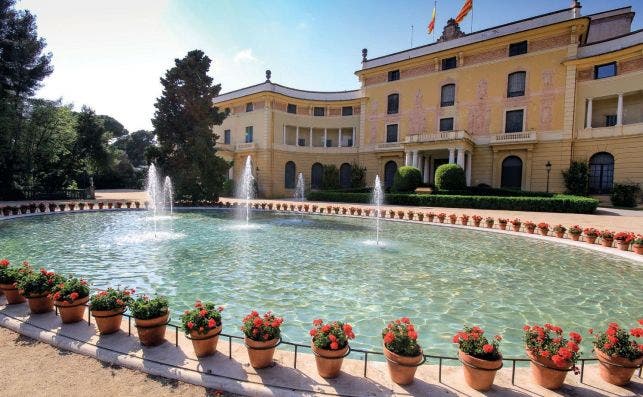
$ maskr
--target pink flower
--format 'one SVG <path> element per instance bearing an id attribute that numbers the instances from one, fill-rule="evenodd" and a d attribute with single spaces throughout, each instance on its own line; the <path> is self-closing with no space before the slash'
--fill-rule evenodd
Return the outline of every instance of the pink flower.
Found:
<path id="1" fill-rule="evenodd" d="M 482 348 L 484 352 L 488 354 L 493 352 L 494 348 L 491 344 L 484 344 Z"/>

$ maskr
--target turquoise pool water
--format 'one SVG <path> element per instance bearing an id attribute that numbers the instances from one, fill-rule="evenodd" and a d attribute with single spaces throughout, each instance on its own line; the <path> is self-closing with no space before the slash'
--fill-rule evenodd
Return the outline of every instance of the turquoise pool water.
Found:
<path id="1" fill-rule="evenodd" d="M 188 211 L 158 219 L 156 239 L 152 220 L 145 211 L 103 212 L 40 216 L 0 222 L 0 255 L 16 263 L 26 259 L 36 265 L 89 278 L 93 287 L 122 286 L 136 287 L 139 292 L 164 294 L 170 297 L 174 323 L 178 323 L 178 315 L 198 298 L 224 305 L 224 332 L 239 334 L 240 319 L 251 310 L 272 310 L 285 318 L 283 333 L 287 340 L 306 343 L 313 318 L 340 319 L 353 323 L 357 337 L 353 347 L 380 349 L 380 331 L 388 320 L 407 315 L 418 325 L 421 343 L 429 353 L 456 355 L 451 336 L 465 324 L 482 326 L 490 334 L 500 333 L 506 338 L 501 348 L 506 356 L 522 356 L 522 326 L 526 323 L 549 322 L 586 334 L 587 328 L 604 326 L 612 320 L 631 327 L 643 314 L 640 292 L 643 284 L 643 265 L 611 256 L 544 241 L 480 231 L 395 222 L 382 222 L 385 249 L 373 246 L 374 220 L 307 215 L 302 223 L 294 214 L 253 213 L 252 228 L 248 229 L 228 211 Z M 589 339 L 582 343 L 582 351 L 591 351 Z"/>

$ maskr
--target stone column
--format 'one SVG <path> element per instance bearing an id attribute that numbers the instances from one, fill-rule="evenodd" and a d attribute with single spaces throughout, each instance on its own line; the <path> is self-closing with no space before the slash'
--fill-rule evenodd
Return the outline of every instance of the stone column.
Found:
<path id="1" fill-rule="evenodd" d="M 464 151 L 462 148 L 458 148 L 457 151 L 457 164 L 464 170 L 465 165 L 464 162 Z"/>
<path id="2" fill-rule="evenodd" d="M 413 150 L 412 163 L 413 167 L 419 168 L 418 167 L 418 161 L 419 159 L 418 152 L 416 149 L 414 152 Z"/>
<path id="3" fill-rule="evenodd" d="M 351 146 L 355 147 L 356 146 L 355 137 L 355 127 L 352 127 L 352 139 Z"/>
<path id="4" fill-rule="evenodd" d="M 423 183 L 428 183 L 429 181 L 429 176 L 430 170 L 429 166 L 430 162 L 430 157 L 424 157 L 423 177 Z"/>
<path id="5" fill-rule="evenodd" d="M 328 129 L 324 128 L 324 138 L 323 147 L 327 147 L 327 130 Z"/>
<path id="6" fill-rule="evenodd" d="M 342 130 L 343 129 L 339 128 L 338 133 L 338 147 L 342 147 Z"/>
<path id="7" fill-rule="evenodd" d="M 285 145 L 287 144 L 286 135 L 286 126 L 284 123 L 283 130 L 283 144 Z"/>
<path id="8" fill-rule="evenodd" d="M 312 147 L 313 147 L 313 129 L 311 126 L 309 129 L 309 146 Z"/>
<path id="9" fill-rule="evenodd" d="M 408 150 L 405 154 L 405 166 L 407 166 L 411 165 L 411 159 L 412 153 L 409 151 Z"/>
<path id="10" fill-rule="evenodd" d="M 466 156 L 466 182 L 467 186 L 471 186 L 472 163 L 472 153 L 467 151 Z"/>
<path id="11" fill-rule="evenodd" d="M 592 128 L 592 103 L 593 99 L 588 97 L 587 102 L 586 124 L 586 128 Z"/>
<path id="12" fill-rule="evenodd" d="M 617 118 L 616 125 L 622 125 L 623 107 L 623 94 L 619 92 L 618 96 L 617 109 Z"/>
<path id="13" fill-rule="evenodd" d="M 454 162 L 455 149 L 453 148 L 449 148 L 449 158 L 448 162 L 449 164 L 453 164 Z"/>
<path id="14" fill-rule="evenodd" d="M 296 141 L 295 146 L 299 146 L 299 126 L 297 126 L 296 129 Z"/>

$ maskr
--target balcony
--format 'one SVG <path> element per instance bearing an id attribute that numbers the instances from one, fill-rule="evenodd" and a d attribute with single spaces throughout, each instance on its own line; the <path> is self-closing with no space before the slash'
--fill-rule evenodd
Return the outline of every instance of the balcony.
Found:
<path id="1" fill-rule="evenodd" d="M 636 123 L 619 125 L 604 127 L 600 127 L 579 129 L 577 139 L 610 138 L 643 134 L 643 122 Z"/>
<path id="2" fill-rule="evenodd" d="M 236 145 L 236 149 L 237 151 L 246 150 L 253 150 L 257 148 L 257 146 L 256 142 L 253 142 L 249 143 L 241 143 Z"/>
<path id="3" fill-rule="evenodd" d="M 472 140 L 470 135 L 467 131 L 463 130 L 457 130 L 455 131 L 445 131 L 436 133 L 428 134 L 420 134 L 408 135 L 405 140 L 405 143 L 417 143 L 434 142 L 447 141 L 467 139 L 468 140 Z"/>
<path id="4" fill-rule="evenodd" d="M 216 145 L 216 149 L 220 151 L 227 151 L 231 152 L 234 151 L 234 145 L 230 144 L 217 143 Z"/>
<path id="5" fill-rule="evenodd" d="M 493 145 L 513 144 L 520 143 L 531 143 L 537 141 L 536 133 L 531 131 L 522 131 L 524 132 L 505 133 L 493 135 L 490 143 Z"/>
<path id="6" fill-rule="evenodd" d="M 320 146 L 301 146 L 282 144 L 275 144 L 274 147 L 275 150 L 304 153 L 356 153 L 358 150 L 358 148 L 354 146 L 326 146 L 328 147 Z"/>

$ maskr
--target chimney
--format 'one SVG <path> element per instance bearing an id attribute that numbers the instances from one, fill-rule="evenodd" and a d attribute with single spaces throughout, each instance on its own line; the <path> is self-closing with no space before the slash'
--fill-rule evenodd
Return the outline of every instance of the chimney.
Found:
<path id="1" fill-rule="evenodd" d="M 580 10 L 582 6 L 581 7 L 580 1 L 576 0 L 573 0 L 571 4 L 572 16 L 573 18 L 577 18 L 581 16 L 581 14 Z"/>

